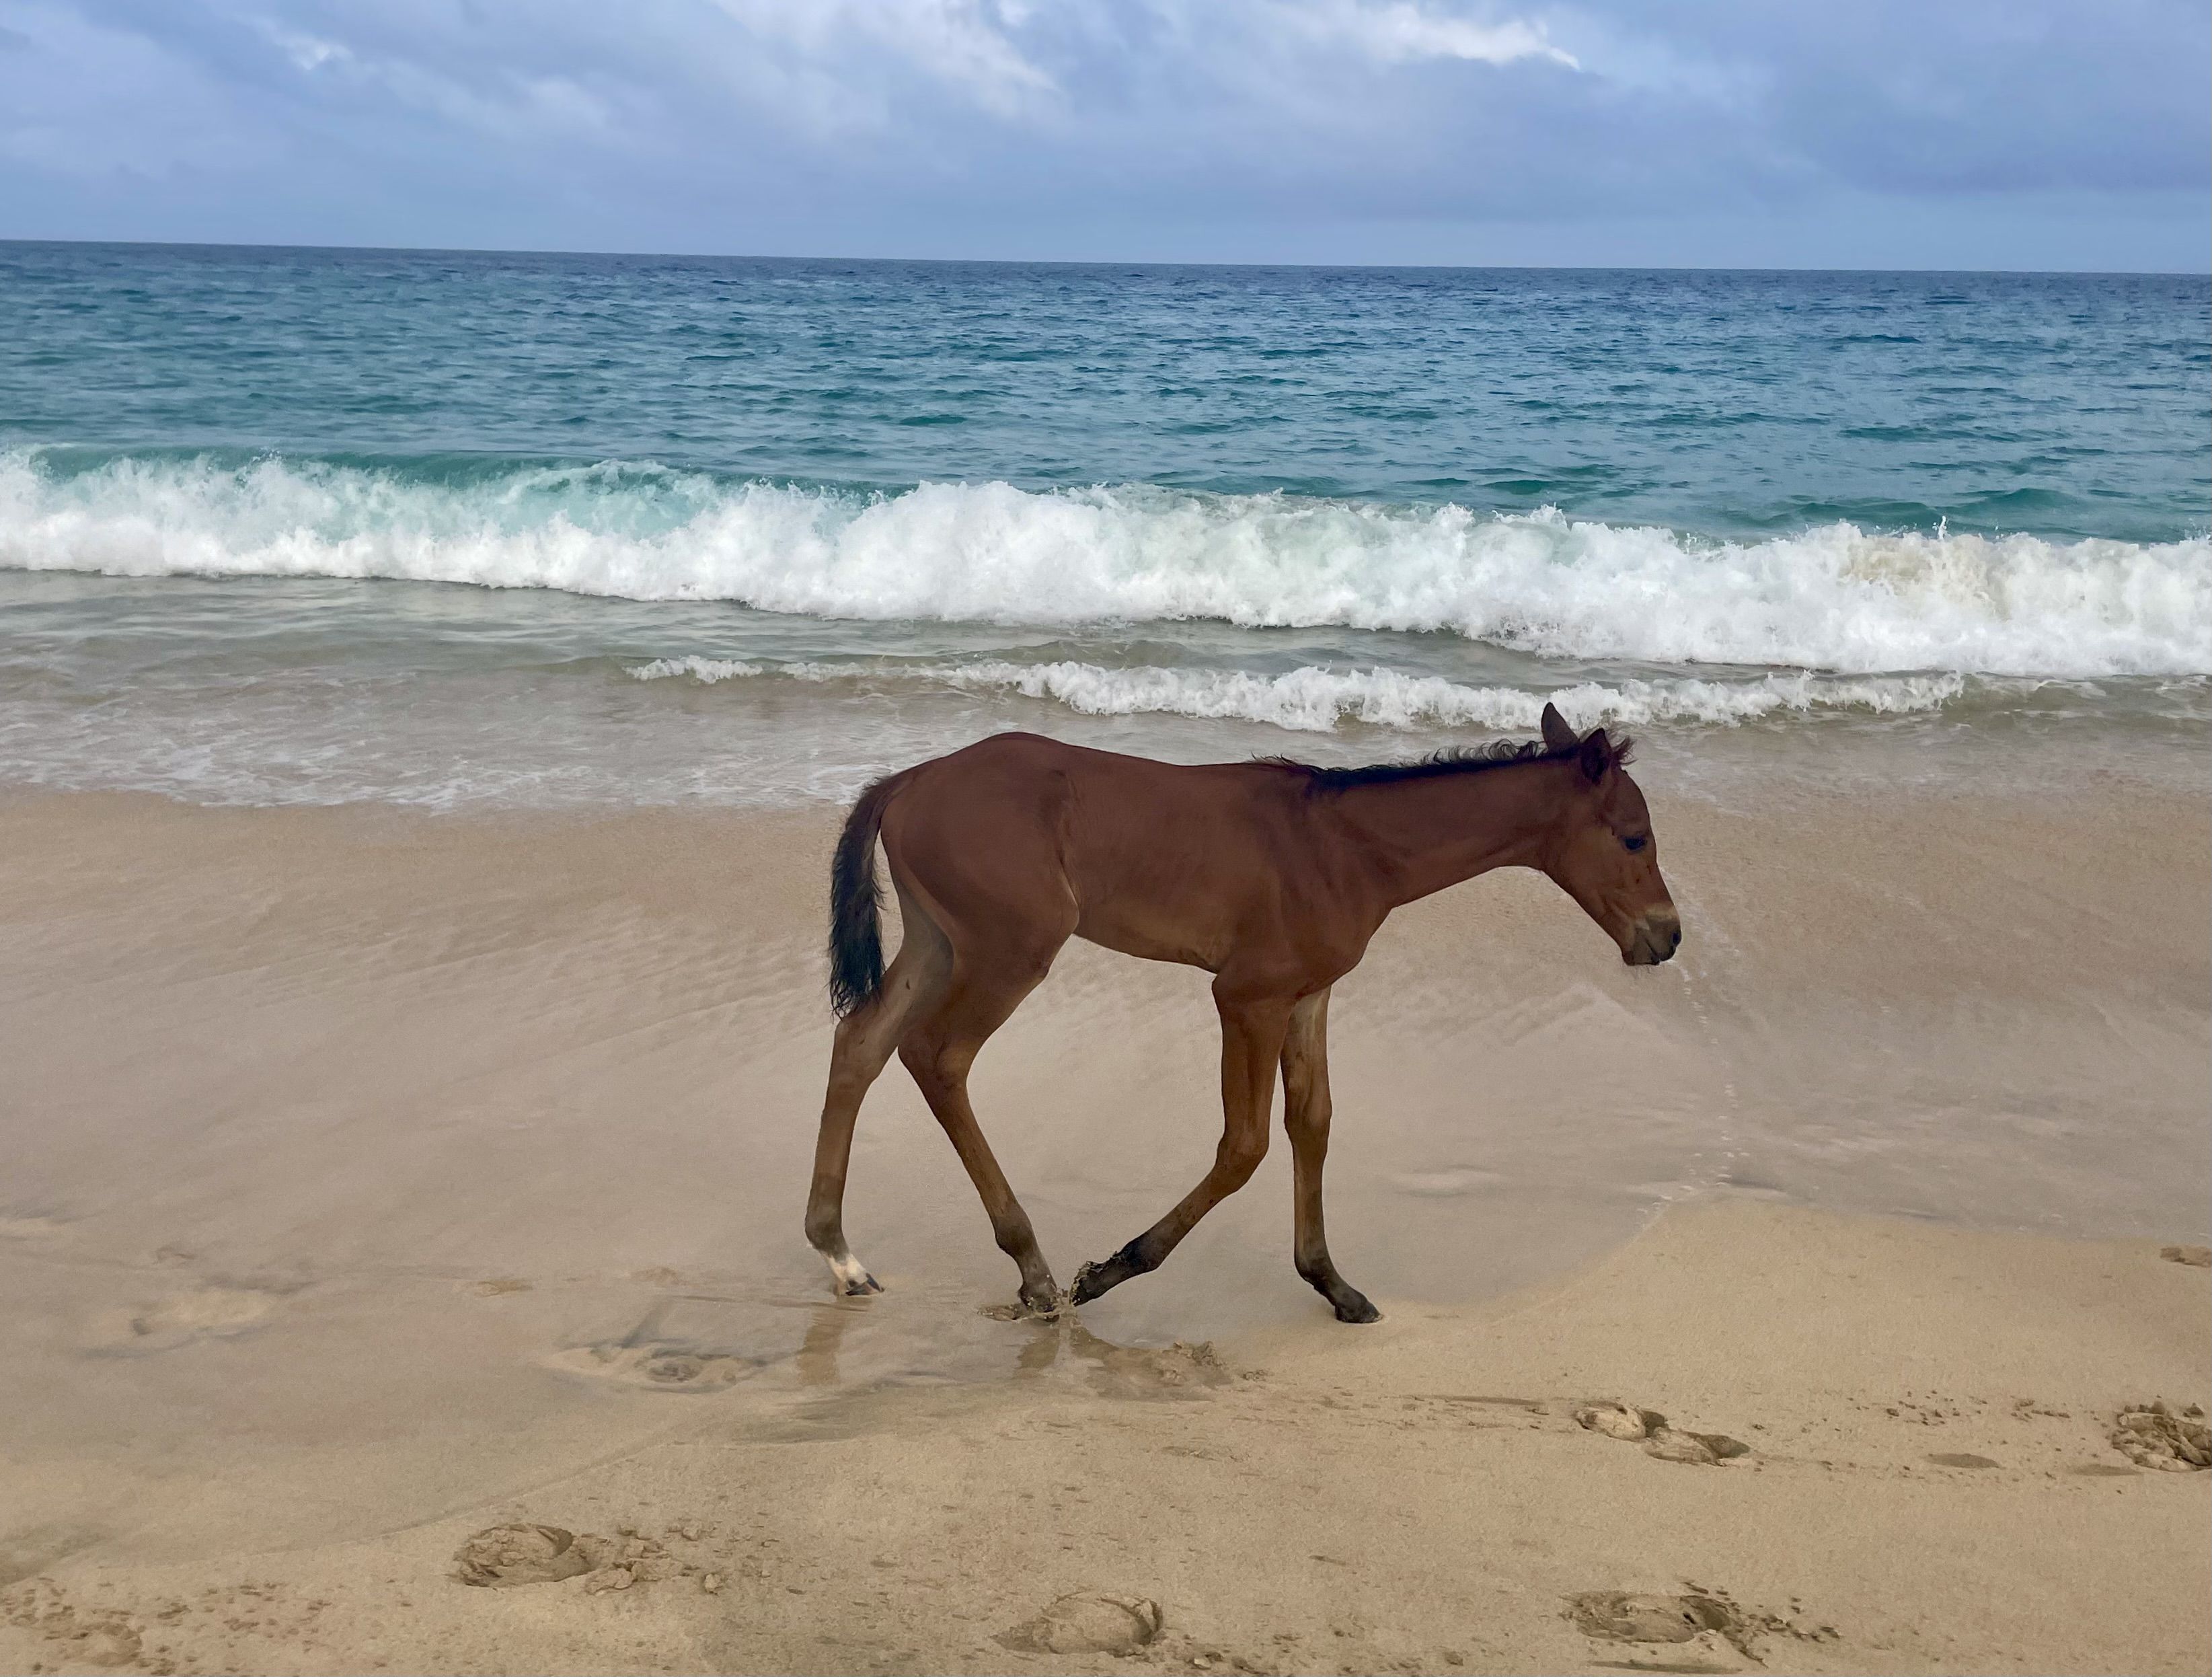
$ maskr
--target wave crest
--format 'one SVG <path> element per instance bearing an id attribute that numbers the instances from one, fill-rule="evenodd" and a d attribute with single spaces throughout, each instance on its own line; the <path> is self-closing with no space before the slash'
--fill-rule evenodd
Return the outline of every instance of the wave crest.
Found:
<path id="1" fill-rule="evenodd" d="M 1198 495 L 1142 486 L 1028 492 L 1004 483 L 927 483 L 896 495 L 865 495 L 635 466 L 515 468 L 463 482 L 426 481 L 395 469 L 265 459 L 247 465 L 125 457 L 82 471 L 58 472 L 34 450 L 0 454 L 0 567 L 125 574 L 362 577 L 545 588 L 639 599 L 726 599 L 767 611 L 837 617 L 1054 623 L 1209 618 L 1240 624 L 1446 632 L 1547 656 L 1679 664 L 1756 664 L 1861 673 L 1913 670 L 2063 677 L 2212 673 L 2212 542 L 2202 537 L 2166 544 L 1872 532 L 1844 522 L 1757 542 L 1728 543 L 1542 513 L 1508 515 L 1295 497 Z"/>

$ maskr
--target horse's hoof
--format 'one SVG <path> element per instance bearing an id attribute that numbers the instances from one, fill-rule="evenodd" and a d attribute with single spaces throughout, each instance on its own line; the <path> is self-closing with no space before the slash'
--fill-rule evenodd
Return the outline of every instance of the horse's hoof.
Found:
<path id="1" fill-rule="evenodd" d="M 1107 1291 L 1112 1283 L 1100 1280 L 1102 1266 L 1092 1262 L 1084 1262 L 1076 1271 L 1067 1297 L 1069 1304 L 1079 1306 L 1092 1301 Z"/>
<path id="2" fill-rule="evenodd" d="M 1334 1314 L 1340 1322 L 1353 1324 L 1367 1324 L 1381 1320 L 1382 1313 L 1363 1295 L 1352 1293 L 1346 1299 L 1334 1303 Z"/>
<path id="3" fill-rule="evenodd" d="M 842 1283 L 839 1289 L 840 1296 L 850 1297 L 862 1297 L 884 1292 L 884 1286 L 870 1273 L 864 1273 L 856 1279 Z"/>
<path id="4" fill-rule="evenodd" d="M 1049 1319 L 1057 1315 L 1066 1301 L 1055 1285 L 1033 1291 L 1027 1288 L 1022 1289 L 1019 1295 L 1022 1309 L 1030 1315 L 1042 1319 Z"/>

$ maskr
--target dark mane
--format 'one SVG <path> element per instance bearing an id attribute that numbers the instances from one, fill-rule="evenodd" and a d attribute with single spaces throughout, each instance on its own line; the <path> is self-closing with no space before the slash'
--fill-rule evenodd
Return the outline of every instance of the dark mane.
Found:
<path id="1" fill-rule="evenodd" d="M 1322 767 L 1282 756 L 1268 756 L 1259 761 L 1308 775 L 1314 791 L 1340 791 L 1358 787 L 1476 773 L 1524 763 L 1572 758 L 1581 749 L 1580 744 L 1550 750 L 1540 740 L 1522 741 L 1501 740 L 1485 746 L 1440 751 L 1410 762 L 1386 763 L 1352 767 Z M 1632 758 L 1633 742 L 1625 738 L 1611 744 L 1615 763 L 1626 766 Z"/>

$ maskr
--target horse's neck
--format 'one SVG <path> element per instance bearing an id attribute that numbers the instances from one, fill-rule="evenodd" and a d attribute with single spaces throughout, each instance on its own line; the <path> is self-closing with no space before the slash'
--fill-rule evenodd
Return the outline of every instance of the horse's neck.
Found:
<path id="1" fill-rule="evenodd" d="M 1543 838 L 1556 820 L 1572 763 L 1537 760 L 1458 774 L 1447 774 L 1347 788 L 1340 794 L 1341 817 L 1358 832 L 1385 874 L 1384 889 L 1393 906 L 1417 899 L 1499 866 L 1534 864 Z"/>

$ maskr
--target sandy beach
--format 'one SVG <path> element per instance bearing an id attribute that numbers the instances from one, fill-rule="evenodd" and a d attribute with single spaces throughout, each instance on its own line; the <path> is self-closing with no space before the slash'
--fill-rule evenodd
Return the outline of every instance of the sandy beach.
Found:
<path id="1" fill-rule="evenodd" d="M 1546 881 L 1497 876 L 1402 913 L 1336 996 L 1330 1223 L 1338 1261 L 1387 1320 L 1344 1328 L 1291 1272 L 1285 1149 L 1158 1273 L 1060 1322 L 1002 1320 L 1015 1280 L 927 1109 L 895 1070 L 863 1113 L 847 1227 L 887 1293 L 836 1302 L 798 1225 L 827 1044 L 818 919 L 834 810 L 428 816 L 387 808 L 216 809 L 129 794 L 10 795 L 0 814 L 0 1669 L 31 1671 L 2199 1671 L 2212 1659 L 2212 1477 L 2186 1461 L 2212 1390 L 2207 1230 L 2209 806 L 2200 793 L 2088 768 L 2021 789 L 1655 790 L 1686 946 L 1673 967 L 1635 973 Z M 1205 976 L 1077 946 L 977 1065 L 975 1105 L 1061 1276 L 1139 1230 L 1201 1173 L 1218 1128 Z"/>

